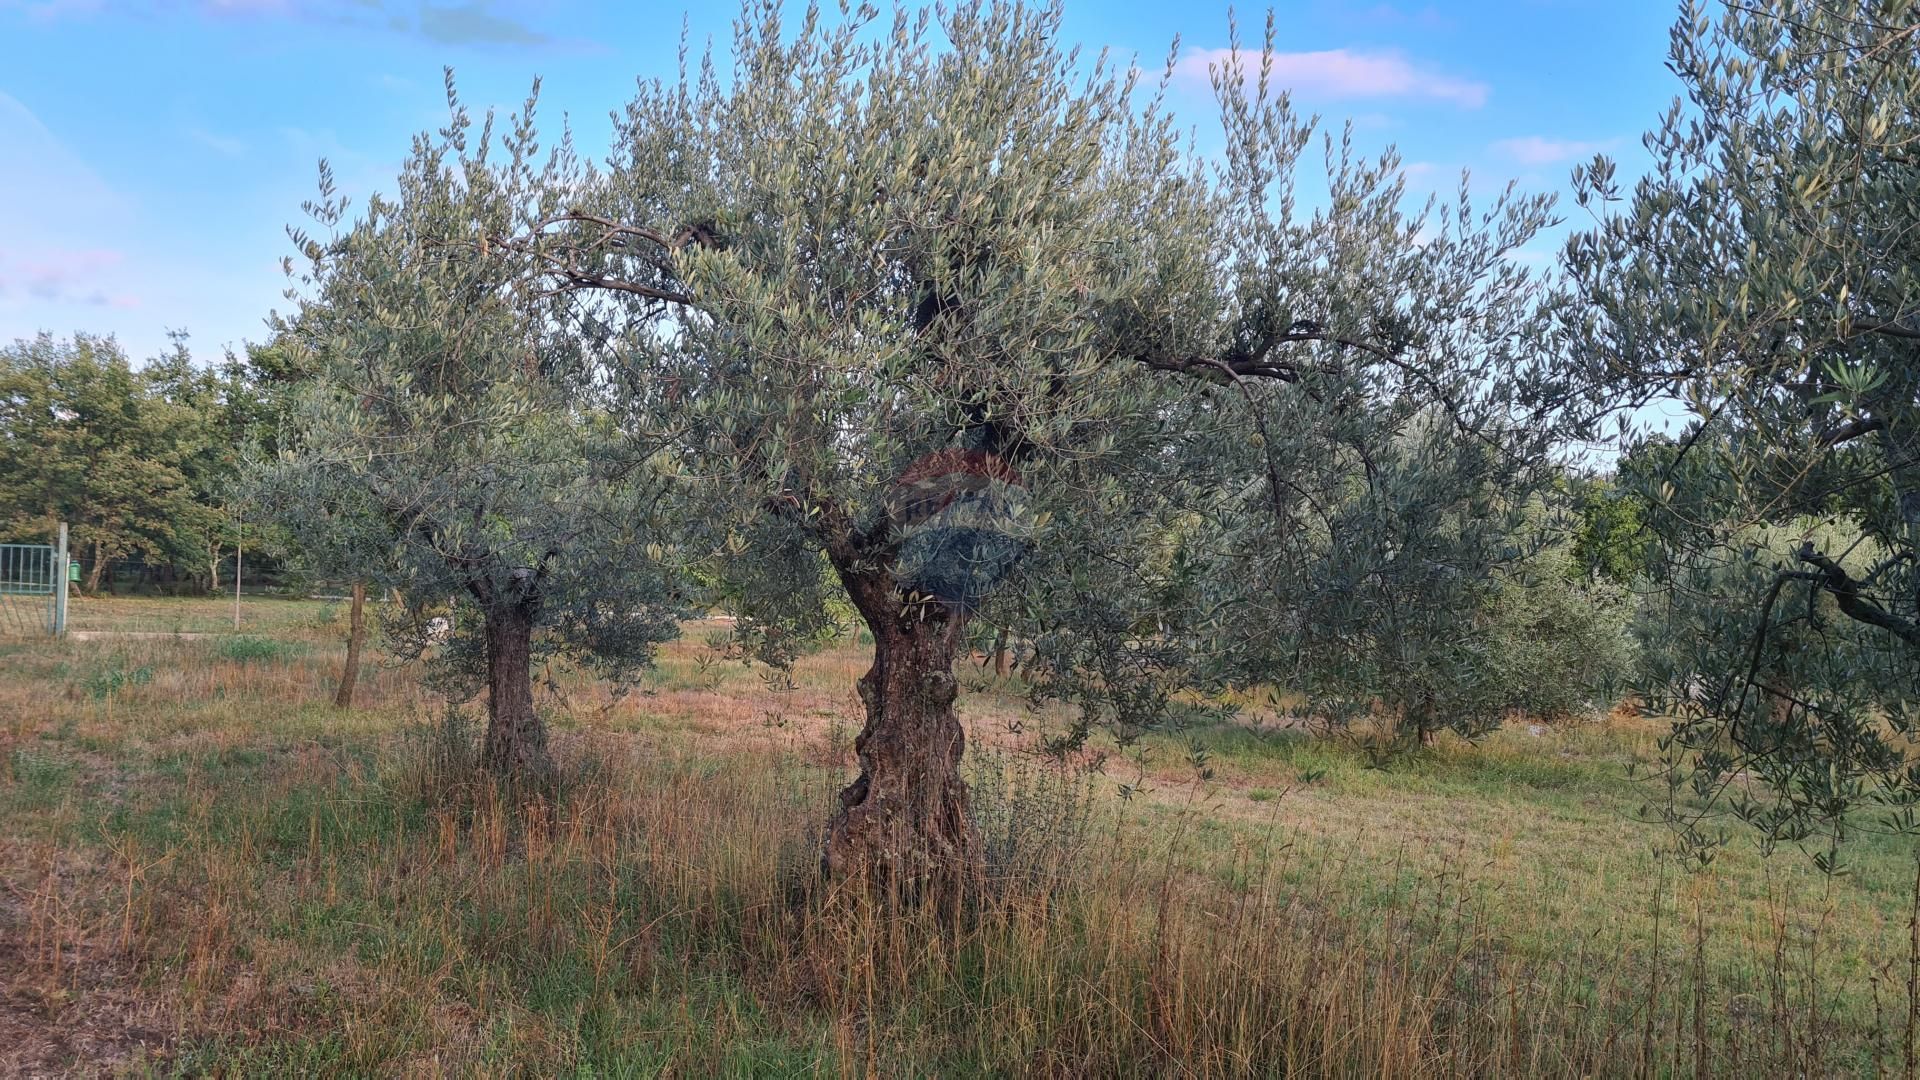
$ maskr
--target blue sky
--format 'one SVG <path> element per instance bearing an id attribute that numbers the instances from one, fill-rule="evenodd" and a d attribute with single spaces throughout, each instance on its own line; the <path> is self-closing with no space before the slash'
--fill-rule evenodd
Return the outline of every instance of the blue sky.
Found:
<path id="1" fill-rule="evenodd" d="M 684 19 L 694 45 L 726 44 L 735 6 L 632 2 L 455 0 L 0 0 L 0 343 L 41 331 L 115 333 L 136 358 L 157 353 L 170 329 L 186 330 L 198 356 L 265 337 L 264 318 L 281 301 L 285 229 L 314 191 L 317 160 L 327 157 L 350 195 L 387 186 L 414 133 L 445 122 L 442 67 L 452 66 L 470 106 L 517 106 L 535 75 L 544 78 L 541 114 L 551 124 L 566 113 L 583 148 L 597 152 L 637 76 L 671 75 Z M 1509 0 L 1475 3 L 1293 1 L 1276 7 L 1282 74 L 1300 103 L 1335 122 L 1352 117 L 1363 145 L 1398 144 L 1416 186 L 1451 192 L 1463 167 L 1487 194 L 1512 178 L 1531 191 L 1563 191 L 1570 165 L 1605 149 L 1633 176 L 1643 159 L 1638 139 L 1678 90 L 1663 64 L 1674 4 L 1652 0 Z M 1156 71 L 1178 34 L 1189 79 L 1179 92 L 1183 117 L 1206 132 L 1212 115 L 1203 77 L 1207 52 L 1227 44 L 1226 2 L 1114 3 L 1068 0 L 1065 36 L 1089 49 L 1111 48 Z M 1243 38 L 1258 44 L 1266 9 L 1241 7 Z M 1550 259 L 1555 244 L 1542 241 L 1529 258 Z"/>

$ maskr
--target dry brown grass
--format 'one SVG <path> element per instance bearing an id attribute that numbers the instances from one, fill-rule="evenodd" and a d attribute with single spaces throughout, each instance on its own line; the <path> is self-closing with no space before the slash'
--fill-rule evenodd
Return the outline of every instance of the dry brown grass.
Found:
<path id="1" fill-rule="evenodd" d="M 1707 875 L 1680 875 L 1651 852 L 1663 835 L 1631 818 L 1645 791 L 1624 779 L 1625 762 L 1650 752 L 1651 730 L 1632 722 L 1448 746 L 1386 772 L 1327 744 L 1236 727 L 1158 739 L 1109 757 L 1105 776 L 1049 767 L 1021 752 L 1047 721 L 990 687 L 965 699 L 981 807 L 1003 879 L 978 911 L 895 917 L 809 889 L 818 823 L 846 769 L 861 651 L 850 644 L 807 659 L 787 686 L 702 660 L 701 628 L 667 649 L 649 692 L 618 697 L 567 672 L 553 672 L 549 703 L 572 784 L 556 802 L 521 805 L 477 775 L 411 671 L 369 669 L 356 712 L 327 708 L 339 650 L 322 606 L 283 607 L 270 656 L 198 640 L 17 644 L 0 657 L 0 1073 L 135 1071 L 247 1074 L 1026 1075 L 1399 1075 L 1835 1074 L 1905 1070 L 1913 861 L 1896 845 L 1871 846 L 1854 878 L 1825 882 L 1792 855 L 1766 862 L 1737 846 Z"/>

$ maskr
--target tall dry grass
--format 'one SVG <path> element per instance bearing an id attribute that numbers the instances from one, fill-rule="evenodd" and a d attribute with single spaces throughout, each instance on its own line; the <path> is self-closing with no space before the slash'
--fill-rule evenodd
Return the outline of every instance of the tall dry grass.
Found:
<path id="1" fill-rule="evenodd" d="M 1392 903 L 1325 893 L 1290 872 L 1298 850 L 1278 835 L 1237 847 L 1226 866 L 1200 870 L 1187 847 L 1199 817 L 1152 824 L 1096 808 L 1073 772 L 1002 761 L 982 787 L 997 863 L 989 898 L 966 911 L 894 911 L 813 884 L 822 778 L 772 756 L 721 761 L 588 738 L 569 747 L 571 785 L 556 801 L 519 802 L 470 765 L 458 725 L 435 727 L 381 757 L 314 750 L 251 793 L 224 789 L 216 776 L 189 776 L 168 828 L 131 829 L 109 840 L 102 864 L 76 874 L 53 846 L 29 852 L 21 960 L 42 986 L 81 989 L 92 951 L 132 965 L 170 1000 L 175 1031 L 163 1069 L 262 1074 L 288 1069 L 340 1074 L 717 1074 L 1231 1076 L 1825 1075 L 1906 1068 L 1915 987 L 1886 987 L 1890 1010 L 1855 1044 L 1821 1007 L 1786 923 L 1764 969 L 1776 994 L 1748 1004 L 1709 980 L 1700 923 L 1662 923 L 1643 964 L 1580 942 L 1548 961 L 1515 953 L 1462 881 L 1436 876 Z M 1630 901 L 1686 912 L 1686 889 L 1669 884 Z"/>
<path id="2" fill-rule="evenodd" d="M 567 780 L 556 796 L 528 801 L 496 786 L 474 763 L 472 721 L 428 706 L 400 672 L 374 672 L 371 713 L 343 715 L 293 704 L 325 695 L 326 654 L 228 655 L 211 646 L 138 646 L 17 656 L 12 673 L 68 688 L 41 701 L 20 677 L 1 686 L 0 826 L 0 1047 L 34 1046 L 22 1069 L 234 1075 L 1367 1075 L 1372 1076 L 1911 1075 L 1920 983 L 1920 879 L 1897 905 L 1898 932 L 1869 939 L 1836 921 L 1858 913 L 1765 880 L 1764 924 L 1752 931 L 1721 911 L 1731 879 L 1663 872 L 1581 903 L 1609 907 L 1559 931 L 1515 918 L 1508 861 L 1462 847 L 1444 858 L 1300 827 L 1297 816 L 1367 812 L 1348 794 L 1281 788 L 1223 809 L 1202 785 L 1153 781 L 1129 803 L 1081 769 L 978 739 L 970 768 L 994 874 L 988 896 L 966 911 L 891 911 L 818 885 L 818 825 L 848 762 L 843 727 L 752 742 L 715 720 L 717 735 L 655 732 L 640 722 L 576 725 L 557 738 Z M 1494 748 L 1466 791 L 1432 787 L 1421 797 L 1461 807 L 1504 782 L 1562 783 L 1559 772 Z M 1212 765 L 1249 783 L 1277 774 L 1252 751 L 1221 754 Z M 726 687 L 700 684 L 652 699 L 693 711 Z M 1835 957 L 1862 939 L 1885 943 L 1879 956 Z"/>

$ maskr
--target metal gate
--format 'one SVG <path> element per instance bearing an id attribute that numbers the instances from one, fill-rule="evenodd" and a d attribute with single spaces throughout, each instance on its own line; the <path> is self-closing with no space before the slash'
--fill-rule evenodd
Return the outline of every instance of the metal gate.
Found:
<path id="1" fill-rule="evenodd" d="M 57 633 L 59 629 L 60 558 L 56 548 L 50 545 L 0 544 L 0 635 L 41 635 Z"/>
<path id="2" fill-rule="evenodd" d="M 68 581 L 73 568 L 68 557 L 68 526 L 62 522 L 58 528 L 58 545 L 0 544 L 0 635 L 63 635 L 67 629 Z"/>

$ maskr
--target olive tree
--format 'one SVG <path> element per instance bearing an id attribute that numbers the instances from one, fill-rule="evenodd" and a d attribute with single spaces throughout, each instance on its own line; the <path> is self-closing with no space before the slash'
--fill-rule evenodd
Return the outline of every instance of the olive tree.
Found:
<path id="1" fill-rule="evenodd" d="M 1420 742 L 1445 729 L 1473 737 L 1526 703 L 1511 674 L 1520 665 L 1504 609 L 1540 550 L 1566 527 L 1560 515 L 1545 512 L 1564 466 L 1558 453 L 1574 422 L 1555 315 L 1562 298 L 1550 277 L 1516 255 L 1552 221 L 1550 199 L 1505 189 L 1478 203 L 1464 174 L 1455 195 L 1411 204 L 1398 155 L 1364 156 L 1353 149 L 1351 131 L 1318 139 L 1326 165 L 1326 206 L 1310 214 L 1294 211 L 1315 133 L 1270 86 L 1264 57 L 1247 57 L 1214 71 L 1228 148 L 1216 181 L 1213 249 L 1221 266 L 1215 352 L 1188 365 L 1215 385 L 1188 396 L 1188 456 L 1196 473 L 1210 476 L 1203 513 L 1213 527 L 1194 532 L 1182 556 L 1204 606 L 1189 624 L 1211 671 L 1232 682 L 1277 685 L 1307 721 L 1345 731 L 1360 720 Z"/>
<path id="2" fill-rule="evenodd" d="M 307 264 L 288 293 L 298 306 L 279 328 L 281 345 L 300 352 L 308 375 L 297 387 L 283 450 L 261 483 L 301 550 L 331 572 L 402 592 L 407 606 L 389 632 L 409 654 L 438 645 L 437 672 L 463 697 L 484 684 L 489 705 L 483 760 L 505 776 L 538 782 L 551 769 L 545 728 L 535 706 L 530 672 L 542 656 L 571 656 L 616 679 L 629 678 L 676 629 L 680 595 L 654 530 L 673 484 L 654 456 L 615 422 L 602 356 L 593 343 L 557 322 L 522 255 L 485 243 L 490 234 L 512 231 L 555 204 L 574 160 L 566 144 L 541 159 L 534 135 L 531 98 L 507 135 L 495 139 L 491 118 L 477 134 L 455 100 L 449 76 L 450 125 L 436 136 L 419 136 L 390 198 L 377 195 L 351 220 L 323 167 L 321 199 L 308 208 L 325 237 L 293 232 Z M 452 605 L 445 625 L 424 617 L 439 605 Z"/>
<path id="3" fill-rule="evenodd" d="M 1058 9 L 965 3 L 939 11 L 808 10 L 797 28 L 782 26 L 777 4 L 751 4 L 739 22 L 725 79 L 710 60 L 674 81 L 647 81 L 617 120 L 615 153 L 566 206 L 492 242 L 534 259 L 550 287 L 573 296 L 581 326 L 620 328 L 631 430 L 669 433 L 730 576 L 741 581 L 741 632 L 773 655 L 815 625 L 837 585 L 874 635 L 874 665 L 858 684 L 867 719 L 856 743 L 860 773 L 840 795 L 823 856 L 830 874 L 910 887 L 976 875 L 983 859 L 960 769 L 964 745 L 951 664 L 987 605 L 1046 650 L 1052 691 L 1079 699 L 1090 719 L 1141 725 L 1180 708 L 1224 622 L 1204 617 L 1229 581 L 1261 586 L 1226 601 L 1268 607 L 1291 600 L 1220 557 L 1288 543 L 1320 491 L 1365 491 L 1370 460 L 1344 432 L 1388 412 L 1373 449 L 1424 425 L 1449 446 L 1470 437 L 1479 477 L 1511 468 L 1480 434 L 1525 374 L 1512 360 L 1533 322 L 1520 301 L 1477 307 L 1529 283 L 1504 255 L 1544 219 L 1540 203 L 1510 200 L 1430 230 L 1404 213 L 1397 158 L 1366 161 L 1328 144 L 1330 205 L 1310 215 L 1297 211 L 1291 183 L 1315 127 L 1268 85 L 1266 60 L 1228 64 L 1217 83 L 1228 154 L 1212 165 L 1190 151 L 1158 91 L 1140 92 L 1138 70 L 1061 48 Z M 1392 501 L 1377 495 L 1353 512 L 1355 537 L 1373 532 Z M 1182 549 L 1169 537 L 1221 531 L 1232 536 Z M 1258 519 L 1236 497 L 1257 491 Z"/>
<path id="4" fill-rule="evenodd" d="M 1661 607 L 1668 641 L 1647 691 L 1649 707 L 1675 716 L 1676 792 L 1672 814 L 1703 853 L 1726 836 L 1703 817 L 1728 804 L 1773 839 L 1838 841 L 1862 805 L 1881 804 L 1884 825 L 1910 829 L 1920 780 L 1902 746 L 1914 727 L 1920 665 L 1920 237 L 1920 7 L 1908 0 L 1810 5 L 1764 0 L 1715 12 L 1689 3 L 1673 31 L 1672 65 L 1687 93 L 1646 138 L 1654 170 L 1624 191 L 1604 158 L 1577 172 L 1580 199 L 1597 210 L 1598 224 L 1570 240 L 1566 260 L 1587 305 L 1579 325 L 1591 374 L 1628 403 L 1675 399 L 1692 411 L 1685 429 L 1632 446 L 1621 472 L 1643 498 L 1653 566 L 1671 592 Z"/>

